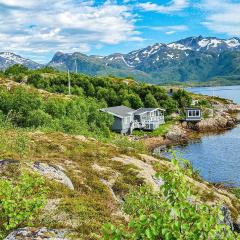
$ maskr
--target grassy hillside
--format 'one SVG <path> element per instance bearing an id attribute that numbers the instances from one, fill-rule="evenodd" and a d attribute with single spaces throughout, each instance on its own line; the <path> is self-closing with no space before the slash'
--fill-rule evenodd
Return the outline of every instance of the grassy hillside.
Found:
<path id="1" fill-rule="evenodd" d="M 134 234 L 134 228 L 127 227 L 130 218 L 141 222 L 142 217 L 122 208 L 125 201 L 132 210 L 139 202 L 126 201 L 137 192 L 143 193 L 146 198 L 153 200 L 145 202 L 151 211 L 152 201 L 157 204 L 165 202 L 164 197 L 158 202 L 163 189 L 159 191 L 160 195 L 153 194 L 161 187 L 161 177 L 181 195 L 180 189 L 174 188 L 173 181 L 179 181 L 178 176 L 182 176 L 184 186 L 191 189 L 191 196 L 208 205 L 204 207 L 210 210 L 208 215 L 200 211 L 197 223 L 205 222 L 211 224 L 207 217 L 216 210 L 211 229 L 223 229 L 217 218 L 223 218 L 218 207 L 222 204 L 226 204 L 231 211 L 233 220 L 239 217 L 240 202 L 234 194 L 222 188 L 217 188 L 201 180 L 197 174 L 193 173 L 189 165 L 178 171 L 174 165 L 164 159 L 153 157 L 141 142 L 132 141 L 125 137 L 110 132 L 112 118 L 97 110 L 102 107 L 112 105 L 108 92 L 115 91 L 117 103 L 124 103 L 127 99 L 131 107 L 136 107 L 139 102 L 143 106 L 151 106 L 155 104 L 159 106 L 165 106 L 169 114 L 177 107 L 181 108 L 191 100 L 190 96 L 182 91 L 177 92 L 173 98 L 168 96 L 162 88 L 154 86 L 140 85 L 130 79 L 106 78 L 93 78 L 83 75 L 71 75 L 73 87 L 76 91 L 74 95 L 70 96 L 65 95 L 67 88 L 66 74 L 53 71 L 49 69 L 32 71 L 16 66 L 3 73 L 0 82 L 0 156 L 2 160 L 0 166 L 0 183 L 1 187 L 0 196 L 0 222 L 0 240 L 13 230 L 28 226 L 67 230 L 68 239 L 88 239 L 95 240 L 104 238 L 103 226 L 107 223 L 114 224 L 116 228 L 105 229 L 105 239 L 130 239 L 121 237 L 118 228 Z M 224 225 L 224 234 L 222 239 L 232 239 L 227 236 L 234 237 L 229 228 Z M 160 234 L 150 238 L 132 238 L 133 239 L 159 239 Z M 70 187 L 62 180 L 67 177 L 71 182 Z M 205 233 L 204 223 L 197 231 Z M 141 187 L 146 185 L 148 190 L 145 195 Z M 126 92 L 125 98 L 121 99 L 121 90 Z M 169 225 L 174 227 L 170 215 L 165 215 L 170 219 Z M 171 176 L 167 180 L 165 173 Z M 216 208 L 212 208 L 212 204 L 216 204 Z M 103 90 L 103 95 L 97 95 Z M 159 173 L 159 179 L 155 173 Z M 186 203 L 186 199 L 181 202 Z"/>

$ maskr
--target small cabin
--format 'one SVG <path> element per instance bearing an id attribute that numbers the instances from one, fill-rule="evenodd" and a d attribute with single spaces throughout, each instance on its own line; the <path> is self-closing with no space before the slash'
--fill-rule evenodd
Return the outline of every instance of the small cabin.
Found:
<path id="1" fill-rule="evenodd" d="M 164 123 L 164 114 L 165 110 L 158 108 L 141 108 L 137 110 L 132 109 L 125 106 L 115 106 L 117 107 L 113 107 L 101 109 L 101 111 L 110 114 L 114 117 L 114 122 L 112 126 L 112 130 L 118 132 L 122 134 L 131 134 L 134 129 L 150 130 L 151 131 L 157 129 L 160 125 Z"/>
<path id="2" fill-rule="evenodd" d="M 188 107 L 190 108 L 186 108 L 186 121 L 191 122 L 197 122 L 202 120 L 202 113 L 201 108 L 197 107 Z"/>

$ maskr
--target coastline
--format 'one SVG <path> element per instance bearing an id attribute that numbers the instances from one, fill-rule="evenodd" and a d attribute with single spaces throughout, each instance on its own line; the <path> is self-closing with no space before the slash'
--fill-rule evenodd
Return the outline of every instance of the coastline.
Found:
<path id="1" fill-rule="evenodd" d="M 183 121 L 176 121 L 166 134 L 159 136 L 152 137 L 147 135 L 142 137 L 134 137 L 134 140 L 141 140 L 150 151 L 152 151 L 157 148 L 163 149 L 174 145 L 178 145 L 185 144 L 189 141 L 199 139 L 207 134 L 219 134 L 225 131 L 230 130 L 237 126 L 240 121 L 240 116 L 237 114 L 240 113 L 240 105 L 235 104 L 231 103 L 232 104 L 222 104 L 215 107 L 215 112 L 214 117 L 210 118 L 204 119 L 200 122 L 194 123 Z"/>

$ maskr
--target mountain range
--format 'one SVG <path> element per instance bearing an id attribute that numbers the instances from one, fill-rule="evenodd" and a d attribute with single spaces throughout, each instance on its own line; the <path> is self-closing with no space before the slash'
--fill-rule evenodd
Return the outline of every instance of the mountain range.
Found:
<path id="1" fill-rule="evenodd" d="M 208 82 L 213 80 L 236 81 L 240 81 L 240 38 L 222 39 L 211 37 L 205 37 L 199 36 L 186 38 L 169 44 L 159 43 L 125 54 L 117 53 L 106 56 L 102 56 L 88 55 L 77 52 L 71 54 L 67 53 L 57 52 L 47 65 L 63 71 L 68 70 L 81 72 L 92 75 L 113 75 L 121 77 L 133 77 L 137 80 L 157 84 L 179 82 Z M 25 59 L 11 53 L 0 53 L 0 68 L 4 69 L 9 65 L 15 63 L 20 63 L 35 69 L 43 66 L 32 61 Z"/>

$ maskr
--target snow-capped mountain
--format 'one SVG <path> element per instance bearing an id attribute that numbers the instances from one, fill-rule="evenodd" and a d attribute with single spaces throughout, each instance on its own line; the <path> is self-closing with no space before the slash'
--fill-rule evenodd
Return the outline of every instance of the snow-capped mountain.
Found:
<path id="1" fill-rule="evenodd" d="M 233 75 L 240 76 L 240 38 L 220 39 L 213 37 L 205 37 L 199 36 L 197 37 L 191 37 L 167 44 L 163 43 L 159 43 L 125 54 L 117 53 L 106 56 L 89 56 L 78 53 L 69 54 L 57 53 L 49 64 L 51 66 L 63 70 L 69 69 L 75 71 L 77 65 L 77 69 L 81 72 L 94 75 L 99 75 L 113 74 L 120 77 L 129 76 L 133 76 L 138 79 L 155 83 L 177 81 L 205 81 L 214 77 Z"/>
<path id="2" fill-rule="evenodd" d="M 137 67 L 143 63 L 150 60 L 151 64 L 155 64 L 160 61 L 164 60 L 179 59 L 187 57 L 194 51 L 204 53 L 210 54 L 215 53 L 219 54 L 226 51 L 233 51 L 240 50 L 240 38 L 233 38 L 225 40 L 223 39 L 219 39 L 211 37 L 205 38 L 201 36 L 197 37 L 191 37 L 175 42 L 168 44 L 164 44 L 158 43 L 136 51 L 131 52 L 128 54 L 115 54 L 102 58 L 107 61 L 108 65 L 111 65 L 116 62 L 121 63 L 127 67 L 133 68 Z"/>
<path id="3" fill-rule="evenodd" d="M 17 64 L 20 64 L 25 66 L 31 69 L 37 69 L 42 67 L 42 65 L 35 62 L 29 59 L 24 58 L 20 56 L 10 52 L 0 52 L 0 69 L 3 70 L 9 67 L 10 66 Z"/>
<path id="4" fill-rule="evenodd" d="M 170 47 L 176 49 L 185 50 L 202 51 L 206 52 L 207 51 L 211 51 L 219 53 L 228 50 L 233 50 L 240 49 L 240 39 L 238 38 L 232 38 L 227 40 L 210 37 L 205 38 L 201 36 L 197 37 L 193 37 L 187 38 L 167 45 Z"/>

